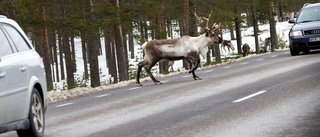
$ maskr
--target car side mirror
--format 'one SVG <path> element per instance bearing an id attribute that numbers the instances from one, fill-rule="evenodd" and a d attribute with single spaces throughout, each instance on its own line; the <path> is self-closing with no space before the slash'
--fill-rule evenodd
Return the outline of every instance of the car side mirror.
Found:
<path id="1" fill-rule="evenodd" d="M 295 19 L 289 19 L 288 23 L 293 24 L 295 23 Z"/>

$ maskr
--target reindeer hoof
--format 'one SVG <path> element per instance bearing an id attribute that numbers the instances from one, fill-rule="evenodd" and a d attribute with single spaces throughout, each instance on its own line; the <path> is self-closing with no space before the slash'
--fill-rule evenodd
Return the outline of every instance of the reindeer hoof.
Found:
<path id="1" fill-rule="evenodd" d="M 140 84 L 140 82 L 136 82 L 136 83 L 138 86 L 142 86 L 144 85 Z"/>
<path id="2" fill-rule="evenodd" d="M 202 78 L 197 76 L 193 78 L 195 79 L 193 80 L 201 80 Z"/>
<path id="3" fill-rule="evenodd" d="M 155 85 L 164 84 L 159 81 L 155 82 L 154 81 Z"/>

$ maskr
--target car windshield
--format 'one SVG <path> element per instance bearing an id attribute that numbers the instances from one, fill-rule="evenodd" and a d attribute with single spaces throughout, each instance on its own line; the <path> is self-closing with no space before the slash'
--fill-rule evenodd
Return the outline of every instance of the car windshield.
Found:
<path id="1" fill-rule="evenodd" d="M 304 9 L 301 11 L 297 20 L 297 23 L 311 22 L 314 21 L 320 21 L 320 7 L 311 7 L 313 8 L 308 8 Z"/>

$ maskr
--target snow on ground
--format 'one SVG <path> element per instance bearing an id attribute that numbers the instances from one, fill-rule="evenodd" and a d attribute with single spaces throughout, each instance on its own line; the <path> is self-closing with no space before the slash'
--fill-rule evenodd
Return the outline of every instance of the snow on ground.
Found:
<path id="1" fill-rule="evenodd" d="M 84 72 L 82 56 L 81 39 L 75 39 L 76 51 L 76 57 L 77 71 L 75 74 L 76 80 L 79 84 L 82 83 L 83 87 L 79 87 L 74 89 L 69 90 L 65 90 L 66 88 L 66 81 L 54 82 L 55 90 L 48 92 L 48 103 L 56 102 L 57 101 L 66 100 L 87 95 L 93 93 L 108 89 L 113 89 L 119 87 L 135 84 L 135 80 L 124 81 L 116 84 L 109 84 L 112 79 L 108 72 L 106 61 L 104 45 L 104 39 L 101 40 L 102 46 L 102 55 L 98 56 L 99 61 L 100 73 L 100 80 L 102 85 L 101 87 L 93 88 L 89 87 L 91 81 L 82 81 L 83 72 Z M 278 36 L 282 39 L 288 44 L 288 34 L 290 29 L 292 25 L 285 22 L 278 22 L 276 27 Z M 242 29 L 242 43 L 248 43 L 251 49 L 251 51 L 255 51 L 255 43 L 253 35 L 253 28 Z M 187 71 L 183 69 L 182 65 L 182 61 L 175 61 L 174 66 L 173 65 L 175 71 L 180 70 L 179 72 L 174 72 L 167 75 L 160 74 L 154 76 L 158 78 L 166 77 L 182 73 L 186 73 Z M 262 31 L 259 36 L 259 39 L 263 40 L 270 36 L 269 25 L 265 24 L 259 26 L 259 30 Z M 233 45 L 235 45 L 235 50 L 231 52 L 227 52 L 222 49 L 220 49 L 222 56 L 227 56 L 233 54 L 237 54 L 236 40 L 232 40 Z M 140 61 L 142 57 L 141 54 L 138 54 L 136 59 L 129 59 L 130 63 L 134 69 L 138 61 Z M 231 60 L 227 63 L 237 61 L 256 56 L 260 55 L 250 54 L 249 56 L 240 58 L 235 60 Z M 223 36 L 224 39 L 229 40 L 231 39 L 229 33 L 225 33 Z M 135 46 L 135 52 L 141 52 L 139 49 L 140 45 L 136 43 Z M 145 81 L 150 80 L 149 77 L 141 78 L 141 82 Z M 176 38 L 179 35 L 175 34 Z M 201 70 L 206 67 L 202 67 Z M 204 61 L 204 59 L 201 60 Z"/>

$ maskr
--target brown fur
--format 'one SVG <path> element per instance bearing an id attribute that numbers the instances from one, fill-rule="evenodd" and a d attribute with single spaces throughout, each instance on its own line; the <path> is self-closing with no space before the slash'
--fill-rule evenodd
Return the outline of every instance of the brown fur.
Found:
<path id="1" fill-rule="evenodd" d="M 232 40 L 223 40 L 223 42 L 221 44 L 221 48 L 222 48 L 226 51 L 225 47 L 227 47 L 228 51 L 231 52 L 229 51 L 234 51 L 235 50 L 233 45 L 231 41 Z"/>
<path id="2" fill-rule="evenodd" d="M 147 54 L 154 55 L 151 57 L 160 58 L 161 58 L 169 60 L 178 60 L 181 58 L 173 59 L 168 58 L 174 55 L 171 55 L 175 53 L 167 53 L 160 51 L 160 48 L 158 47 L 166 45 L 171 45 L 168 47 L 175 47 L 177 42 L 180 39 L 166 39 L 164 40 L 153 40 L 148 42 L 146 46 L 146 48 L 145 48 L 148 53 L 145 54 Z"/>
<path id="3" fill-rule="evenodd" d="M 269 37 L 265 39 L 264 52 L 270 51 L 271 47 L 271 38 Z"/>
<path id="4" fill-rule="evenodd" d="M 242 53 L 244 57 L 248 55 L 250 51 L 250 47 L 246 42 L 242 47 Z"/>
<path id="5" fill-rule="evenodd" d="M 151 68 L 158 62 L 161 60 L 165 60 L 172 61 L 184 59 L 185 61 L 189 63 L 189 66 L 193 66 L 193 68 L 188 73 L 192 73 L 194 80 L 201 79 L 201 78 L 196 75 L 194 71 L 197 69 L 200 63 L 200 58 L 199 54 L 202 53 L 206 52 L 207 47 L 209 44 L 213 44 L 215 43 L 217 44 L 222 42 L 222 39 L 215 34 L 209 31 L 205 33 L 207 34 L 194 38 L 190 39 L 192 38 L 189 36 L 184 36 L 180 38 L 176 39 L 172 39 L 154 40 L 149 41 L 143 45 L 144 50 L 145 54 L 143 61 L 139 62 L 136 77 L 136 83 L 140 85 L 140 79 L 139 81 L 140 74 L 142 67 L 144 67 L 147 73 L 155 84 L 161 84 L 161 82 L 155 79 L 151 72 Z M 168 48 L 177 46 L 181 46 L 182 53 L 182 51 L 187 52 L 182 55 L 178 55 L 176 54 L 177 52 L 173 50 L 171 51 L 164 51 L 159 47 L 164 46 L 164 45 L 169 47 Z M 195 64 L 196 65 L 190 65 L 194 60 Z M 202 43 L 198 46 L 200 39 Z M 203 47 L 199 48 L 201 44 Z M 184 51 L 185 49 L 189 49 L 185 51 Z M 195 43 L 198 42 L 197 44 Z"/>

